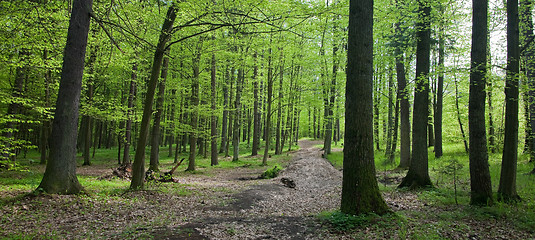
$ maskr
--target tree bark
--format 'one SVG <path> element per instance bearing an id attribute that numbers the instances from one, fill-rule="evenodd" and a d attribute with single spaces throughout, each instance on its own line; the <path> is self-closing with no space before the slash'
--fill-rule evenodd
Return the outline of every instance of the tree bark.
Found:
<path id="1" fill-rule="evenodd" d="M 519 43 L 518 5 L 518 0 L 507 0 L 507 63 L 505 94 L 505 131 L 504 146 L 502 158 L 502 165 L 498 190 L 498 200 L 507 202 L 516 201 L 520 199 L 516 190 L 516 176 L 518 152 L 518 124 L 519 79 L 519 62 L 520 58 Z"/>
<path id="2" fill-rule="evenodd" d="M 217 101 L 216 78 L 216 57 L 215 52 L 213 52 L 211 62 L 211 108 L 212 112 L 211 117 L 211 166 L 219 165 L 218 161 L 217 137 L 217 118 L 216 111 Z M 215 38 L 212 39 L 215 40 Z"/>
<path id="3" fill-rule="evenodd" d="M 401 47 L 397 47 L 395 56 L 396 66 L 396 71 L 398 87 L 398 93 L 400 104 L 400 163 L 398 167 L 404 169 L 410 167 L 410 149 L 411 145 L 410 140 L 410 110 L 409 97 L 406 78 L 403 54 L 400 48 Z M 399 28 L 399 24 L 396 24 L 396 31 L 400 32 Z"/>
<path id="4" fill-rule="evenodd" d="M 272 57 L 272 51 L 270 47 L 268 50 L 269 57 L 268 55 L 268 63 L 267 86 L 267 98 L 266 115 L 265 134 L 266 136 L 264 153 L 262 163 L 263 166 L 266 166 L 268 157 L 271 133 L 271 112 L 273 85 L 273 80 Z M 270 39 L 270 43 L 271 45 L 271 41 Z"/>
<path id="5" fill-rule="evenodd" d="M 524 0 L 520 0 L 520 22 L 521 20 L 520 28 L 522 36 L 522 45 L 526 49 L 521 53 L 525 63 L 528 91 L 527 114 L 528 112 L 528 126 L 527 130 L 529 130 L 528 137 L 529 140 L 528 151 L 530 155 L 530 162 L 535 161 L 535 49 L 529 40 L 534 38 L 533 29 L 532 11 L 533 9 L 533 1 Z"/>
<path id="6" fill-rule="evenodd" d="M 259 92 L 257 76 L 258 76 L 258 67 L 256 63 L 257 59 L 257 53 L 255 52 L 253 56 L 254 60 L 253 75 L 253 95 L 254 99 L 253 108 L 253 133 L 252 154 L 250 155 L 254 156 L 258 155 L 258 153 L 260 142 L 260 122 L 261 114 L 259 110 Z"/>
<path id="7" fill-rule="evenodd" d="M 193 110 L 191 114 L 191 121 L 190 123 L 192 130 L 190 137 L 190 150 L 188 162 L 188 167 L 185 171 L 195 171 L 196 167 L 196 162 L 195 164 L 197 141 L 198 116 L 199 96 L 199 76 L 200 72 L 199 68 L 202 51 L 203 38 L 200 38 L 199 41 L 193 62 L 193 76 L 191 88 L 191 106 Z"/>
<path id="8" fill-rule="evenodd" d="M 487 143 L 485 121 L 485 92 L 487 69 L 487 24 L 488 0 L 473 0 L 473 15 L 471 61 L 470 83 L 469 104 L 469 140 L 470 142 L 469 153 L 471 192 L 471 199 L 470 203 L 473 205 L 492 205 L 493 198 L 490 174 L 488 162 Z"/>
<path id="9" fill-rule="evenodd" d="M 82 188 L 76 176 L 76 149 L 77 129 L 80 97 L 84 64 L 90 20 L 90 13 L 92 6 L 92 0 L 73 0 L 73 3 L 65 47 L 60 85 L 56 106 L 55 117 L 53 121 L 51 139 L 55 140 L 50 142 L 50 158 L 46 167 L 43 178 L 38 188 L 43 190 L 48 193 L 75 194 L 80 192 Z"/>
<path id="10" fill-rule="evenodd" d="M 130 83 L 128 101 L 127 117 L 125 130 L 125 134 L 123 159 L 122 164 L 125 166 L 131 166 L 130 155 L 131 136 L 132 124 L 132 120 L 134 112 L 134 102 L 136 93 L 137 71 L 137 63 L 133 63 Z"/>
<path id="11" fill-rule="evenodd" d="M 408 173 L 399 186 L 400 187 L 408 187 L 412 188 L 432 186 L 428 171 L 427 127 L 428 123 L 429 91 L 429 80 L 430 56 L 430 15 L 431 9 L 429 3 L 425 0 L 419 0 L 419 19 L 417 25 L 417 43 L 416 82 L 414 101 L 413 126 L 413 135 L 412 144 L 413 148 L 410 167 Z"/>
<path id="12" fill-rule="evenodd" d="M 434 133 L 435 137 L 434 146 L 435 158 L 439 158 L 443 156 L 442 133 L 442 123 L 443 101 L 443 95 L 444 91 L 443 87 L 444 83 L 444 73 L 445 69 L 444 62 L 444 56 L 445 52 L 444 48 L 444 28 L 441 24 L 440 28 L 439 39 L 439 50 L 438 74 L 438 78 L 436 94 L 436 103 L 434 109 Z"/>
<path id="13" fill-rule="evenodd" d="M 226 152 L 227 146 L 227 135 L 228 137 L 227 130 L 228 126 L 229 100 L 228 81 L 230 80 L 228 65 L 227 68 L 225 72 L 225 82 L 223 85 L 223 107 L 224 107 L 222 119 L 221 143 L 219 154 L 220 153 Z"/>
<path id="14" fill-rule="evenodd" d="M 244 79 L 243 66 L 239 66 L 236 87 L 236 94 L 235 105 L 234 124 L 233 131 L 234 129 L 233 138 L 233 160 L 234 162 L 239 160 L 239 149 L 240 137 L 241 115 L 241 95 L 242 87 Z M 243 64 L 242 60 L 241 63 L 239 64 Z"/>
<path id="15" fill-rule="evenodd" d="M 144 104 L 143 115 L 140 127 L 139 137 L 137 143 L 135 157 L 132 169 L 132 179 L 130 187 L 132 189 L 142 189 L 144 185 L 145 169 L 145 148 L 147 141 L 150 124 L 150 120 L 152 116 L 152 108 L 155 92 L 158 82 L 163 59 L 167 43 L 171 37 L 172 29 L 173 24 L 176 18 L 176 14 L 178 10 L 176 3 L 172 3 L 168 10 L 161 31 L 158 44 L 157 44 L 152 65 L 151 73 L 147 88 L 146 98 Z"/>
<path id="16" fill-rule="evenodd" d="M 155 172 L 159 172 L 159 151 L 161 132 L 160 123 L 163 112 L 163 108 L 165 96 L 165 85 L 167 77 L 168 71 L 168 67 L 169 59 L 168 57 L 164 57 L 162 65 L 161 74 L 160 80 L 158 84 L 158 93 L 156 101 L 156 111 L 154 114 L 153 126 L 151 134 L 152 134 L 151 144 L 150 161 L 149 169 Z"/>
<path id="17" fill-rule="evenodd" d="M 381 215 L 390 211 L 379 191 L 375 173 L 373 142 L 373 102 L 372 98 L 373 84 L 372 80 L 373 70 L 373 0 L 350 0 L 347 72 L 346 95 L 346 115 L 343 172 L 341 211 L 347 214 L 360 214 L 373 213 Z"/>
<path id="18" fill-rule="evenodd" d="M 283 54 L 283 50 L 284 49 L 280 48 L 281 54 L 280 53 L 279 68 L 280 66 L 279 75 L 279 93 L 278 100 L 277 117 L 276 136 L 275 151 L 275 155 L 281 154 L 282 153 L 281 140 L 281 135 L 282 131 L 281 126 L 282 116 L 282 112 L 283 90 L 283 83 L 284 69 Z"/>

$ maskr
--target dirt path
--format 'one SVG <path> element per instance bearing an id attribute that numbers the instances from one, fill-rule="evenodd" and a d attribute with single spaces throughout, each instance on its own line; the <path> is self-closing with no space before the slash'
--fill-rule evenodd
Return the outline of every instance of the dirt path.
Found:
<path id="1" fill-rule="evenodd" d="M 212 202 L 202 209 L 203 215 L 208 217 L 201 218 L 183 225 L 182 229 L 189 233 L 189 238 L 200 239 L 310 239 L 321 238 L 323 230 L 314 216 L 322 211 L 338 208 L 342 177 L 341 172 L 333 168 L 331 164 L 321 157 L 321 151 L 313 146 L 322 142 L 303 140 L 300 143 L 300 150 L 296 151 L 292 160 L 279 177 L 269 180 L 264 180 L 249 186 L 242 191 L 229 196 L 221 195 L 219 199 L 228 198 L 228 203 L 221 204 L 221 201 Z M 295 188 L 286 187 L 281 181 L 282 178 L 290 179 L 295 182 Z M 164 239 L 179 238 L 180 236 L 167 236 L 163 234 L 155 237 Z"/>

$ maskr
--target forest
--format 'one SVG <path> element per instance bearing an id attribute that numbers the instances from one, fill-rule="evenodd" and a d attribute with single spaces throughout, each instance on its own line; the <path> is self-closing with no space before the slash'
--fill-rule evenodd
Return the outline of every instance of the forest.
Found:
<path id="1" fill-rule="evenodd" d="M 0 0 L 0 213 L 0 239 L 535 239 L 535 38 L 533 26 L 533 0 L 206 0 Z"/>

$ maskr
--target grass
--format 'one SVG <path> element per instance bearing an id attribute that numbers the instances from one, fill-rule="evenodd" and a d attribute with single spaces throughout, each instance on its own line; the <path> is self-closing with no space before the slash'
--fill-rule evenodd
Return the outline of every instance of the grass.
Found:
<path id="1" fill-rule="evenodd" d="M 529 156 L 525 154 L 519 154 L 517 173 L 517 191 L 524 201 L 514 204 L 507 204 L 496 201 L 496 194 L 494 195 L 495 202 L 493 206 L 487 207 L 470 207 L 470 190 L 469 159 L 462 143 L 445 143 L 444 148 L 444 156 L 439 159 L 434 158 L 433 147 L 429 148 L 429 173 L 435 188 L 424 190 L 419 190 L 417 194 L 418 198 L 427 205 L 448 210 L 430 214 L 426 212 L 419 213 L 406 210 L 395 213 L 403 218 L 403 216 L 418 224 L 411 224 L 410 239 L 441 239 L 448 234 L 445 229 L 460 232 L 466 232 L 470 227 L 465 224 L 473 219 L 477 221 L 502 221 L 506 222 L 516 229 L 521 231 L 532 232 L 535 227 L 535 176 L 526 174 L 533 169 L 533 164 L 528 162 Z M 399 161 L 399 153 L 396 153 L 395 164 L 385 164 L 384 151 L 375 151 L 375 164 L 378 178 L 388 175 L 390 177 L 397 175 L 401 177 L 405 176 L 405 171 L 399 172 L 395 171 Z M 489 153 L 489 166 L 493 189 L 496 193 L 499 184 L 501 164 L 501 153 Z M 343 151 L 330 153 L 327 158 L 338 170 L 343 168 Z M 405 240 L 404 229 L 394 226 L 381 230 L 387 232 L 397 232 L 398 237 Z M 379 184 L 382 192 L 392 192 L 407 191 L 397 189 L 397 185 Z M 454 184 L 454 175 L 449 167 L 455 162 L 459 164 L 455 174 L 455 185 Z M 366 237 L 357 233 L 353 235 L 357 239 Z M 457 190 L 456 194 L 454 190 L 456 184 Z M 397 225 L 395 220 L 392 225 Z M 455 200 L 456 195 L 458 205 Z"/>

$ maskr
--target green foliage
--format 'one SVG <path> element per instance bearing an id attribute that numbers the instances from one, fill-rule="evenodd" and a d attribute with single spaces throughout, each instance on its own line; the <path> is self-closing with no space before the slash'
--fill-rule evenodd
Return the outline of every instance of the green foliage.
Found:
<path id="1" fill-rule="evenodd" d="M 281 168 L 278 164 L 267 170 L 263 173 L 261 174 L 261 178 L 265 179 L 269 179 L 274 178 L 278 176 L 280 171 L 282 170 L 282 166 Z"/>

